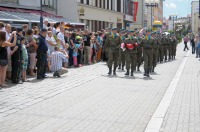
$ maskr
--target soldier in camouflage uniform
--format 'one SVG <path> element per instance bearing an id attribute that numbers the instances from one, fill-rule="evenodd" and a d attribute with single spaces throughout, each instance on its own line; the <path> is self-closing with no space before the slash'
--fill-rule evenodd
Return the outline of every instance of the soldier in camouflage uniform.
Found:
<path id="1" fill-rule="evenodd" d="M 121 48 L 120 47 L 119 56 L 119 62 L 118 60 L 119 65 L 118 69 L 120 69 L 124 70 L 125 62 L 125 53 L 123 49 Z M 124 34 L 125 36 L 125 31 L 126 30 L 122 29 L 120 31 L 120 36 L 122 43 L 124 42 L 125 38 Z"/>
<path id="2" fill-rule="evenodd" d="M 151 38 L 155 40 L 155 44 L 153 46 L 153 54 L 152 67 L 150 70 L 150 72 L 154 72 L 154 70 L 157 64 L 158 48 L 158 39 L 156 37 L 156 32 L 154 32 L 150 35 L 153 37 Z"/>
<path id="3" fill-rule="evenodd" d="M 141 48 L 140 43 L 142 39 L 140 36 L 139 32 L 137 30 L 136 35 L 136 37 L 138 41 L 137 52 L 137 71 L 140 71 L 140 67 L 142 63 L 142 46 Z"/>
<path id="4" fill-rule="evenodd" d="M 108 74 L 111 75 L 112 73 L 112 66 L 114 62 L 113 76 L 114 75 L 116 75 L 116 69 L 118 65 L 119 49 L 121 46 L 121 39 L 117 32 L 117 28 L 113 28 L 112 30 L 112 34 L 107 38 L 105 43 L 108 49 L 108 63 L 107 63 L 109 70 Z"/>
<path id="5" fill-rule="evenodd" d="M 157 40 L 158 46 L 158 62 L 162 63 L 163 61 L 163 44 L 161 39 L 162 39 L 160 35 L 160 33 L 157 34 L 157 38 L 158 42 Z"/>
<path id="6" fill-rule="evenodd" d="M 161 42 L 163 43 L 163 58 L 165 61 L 166 63 L 167 59 L 167 42 L 168 44 L 166 37 L 164 33 L 162 36 Z"/>
<path id="7" fill-rule="evenodd" d="M 150 30 L 148 30 L 147 29 L 145 38 L 142 39 L 141 43 L 140 43 L 143 48 L 144 62 L 144 69 L 145 71 L 144 76 L 150 77 L 149 76 L 149 71 L 152 66 L 153 50 L 153 45 L 155 45 L 155 40 L 153 39 L 152 38 L 150 34 Z"/>
<path id="8" fill-rule="evenodd" d="M 172 39 L 172 60 L 174 60 L 176 55 L 176 50 L 178 42 L 175 36 L 173 36 Z"/>
<path id="9" fill-rule="evenodd" d="M 136 37 L 134 37 L 134 32 L 135 31 L 131 30 L 129 32 L 129 37 L 127 39 L 126 38 L 124 42 L 126 50 L 125 49 L 126 59 L 126 67 L 127 71 L 125 75 L 129 76 L 130 70 L 131 67 L 131 76 L 133 76 L 133 73 L 135 69 L 134 68 L 136 67 L 137 57 L 137 49 L 138 41 Z"/>
<path id="10" fill-rule="evenodd" d="M 168 42 L 168 61 L 170 61 L 172 57 L 171 58 L 172 54 L 172 38 L 171 40 L 170 36 L 169 34 L 167 38 Z"/>
<path id="11" fill-rule="evenodd" d="M 109 50 L 109 49 L 107 45 L 106 44 L 105 42 L 103 49 L 105 56 L 105 60 L 109 61 L 108 60 L 108 56 L 109 52 L 108 54 Z M 111 29 L 112 28 L 108 28 L 106 34 L 105 33 L 105 38 L 104 38 L 106 42 L 107 39 L 107 37 L 108 39 L 111 34 L 112 34 Z"/>

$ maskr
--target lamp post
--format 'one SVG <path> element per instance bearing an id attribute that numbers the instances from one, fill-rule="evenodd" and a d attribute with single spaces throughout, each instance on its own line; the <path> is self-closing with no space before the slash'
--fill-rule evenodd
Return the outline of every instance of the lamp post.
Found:
<path id="1" fill-rule="evenodd" d="M 152 20 L 153 12 L 153 8 L 158 8 L 158 3 L 145 3 L 145 4 L 147 8 L 150 7 L 151 8 L 151 29 L 153 24 L 152 23 L 153 23 Z"/>
<path id="2" fill-rule="evenodd" d="M 173 31 L 175 34 L 175 29 L 174 22 L 176 18 L 177 20 L 177 15 L 175 14 L 170 14 L 170 17 L 173 21 Z"/>
<path id="3" fill-rule="evenodd" d="M 41 13 L 40 18 L 40 29 L 43 29 L 43 16 L 42 11 L 43 13 L 42 8 L 42 0 L 40 0 L 40 8 L 41 6 L 40 13 Z"/>

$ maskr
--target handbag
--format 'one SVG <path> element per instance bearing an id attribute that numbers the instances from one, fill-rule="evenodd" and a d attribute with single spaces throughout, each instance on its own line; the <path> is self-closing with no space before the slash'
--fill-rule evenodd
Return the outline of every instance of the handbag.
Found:
<path id="1" fill-rule="evenodd" d="M 4 59 L 0 60 L 0 65 L 2 66 L 6 66 L 8 64 L 8 60 L 7 59 Z M 0 46 L 0 50 L 1 52 L 1 47 L 3 43 L 3 41 Z"/>

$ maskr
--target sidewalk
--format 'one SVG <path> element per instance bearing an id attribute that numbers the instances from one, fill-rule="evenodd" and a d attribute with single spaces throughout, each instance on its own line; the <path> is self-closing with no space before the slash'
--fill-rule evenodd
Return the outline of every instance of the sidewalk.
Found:
<path id="1" fill-rule="evenodd" d="M 155 68 L 156 73 L 151 74 L 151 78 L 147 78 L 143 77 L 143 72 L 136 72 L 134 77 L 125 77 L 123 71 L 118 71 L 116 77 L 107 75 L 108 70 L 104 62 L 93 65 L 83 67 L 79 69 L 70 69 L 68 74 L 60 79 L 49 78 L 43 81 L 34 80 L 30 83 L 14 86 L 8 89 L 4 89 L 0 91 L 0 128 L 1 132 L 73 132 L 143 132 L 147 126 L 152 116 L 159 105 L 179 67 L 186 54 L 183 50 L 183 44 L 179 44 L 176 60 L 162 64 L 160 64 Z M 198 86 L 193 84 L 185 79 L 196 81 L 197 82 L 198 69 L 194 69 L 199 67 L 199 60 L 190 55 L 188 59 L 179 83 L 178 91 L 173 98 L 160 131 L 168 131 L 172 132 L 175 129 L 171 129 L 172 125 L 173 116 L 177 109 L 180 111 L 184 107 L 183 112 L 188 112 L 184 109 L 188 108 L 187 103 L 191 102 L 191 106 L 195 108 L 194 111 L 196 110 L 195 119 L 199 118 L 199 106 L 199 92 L 197 92 Z M 176 104 L 183 96 L 187 96 L 184 99 L 185 102 L 183 107 L 181 107 L 182 103 Z M 190 93 L 197 94 L 187 102 L 192 94 L 187 94 Z M 187 91 L 188 87 L 187 86 L 191 86 L 195 88 Z M 184 85 L 186 91 L 182 92 Z M 197 120 L 193 123 L 198 123 Z"/>

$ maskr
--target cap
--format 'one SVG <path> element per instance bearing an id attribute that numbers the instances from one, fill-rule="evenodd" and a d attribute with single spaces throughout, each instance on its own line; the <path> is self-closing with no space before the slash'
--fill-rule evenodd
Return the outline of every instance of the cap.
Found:
<path id="1" fill-rule="evenodd" d="M 112 30 L 117 30 L 117 28 L 112 28 Z"/>
<path id="2" fill-rule="evenodd" d="M 47 32 L 47 29 L 43 28 L 42 30 L 41 28 L 41 32 Z"/>
<path id="3" fill-rule="evenodd" d="M 132 30 L 129 30 L 129 33 L 134 33 L 136 31 Z"/>
<path id="4" fill-rule="evenodd" d="M 76 36 L 76 39 L 82 39 L 82 37 L 78 36 Z"/>
<path id="5" fill-rule="evenodd" d="M 16 31 L 19 32 L 23 31 L 23 29 L 21 28 L 17 28 Z"/>

